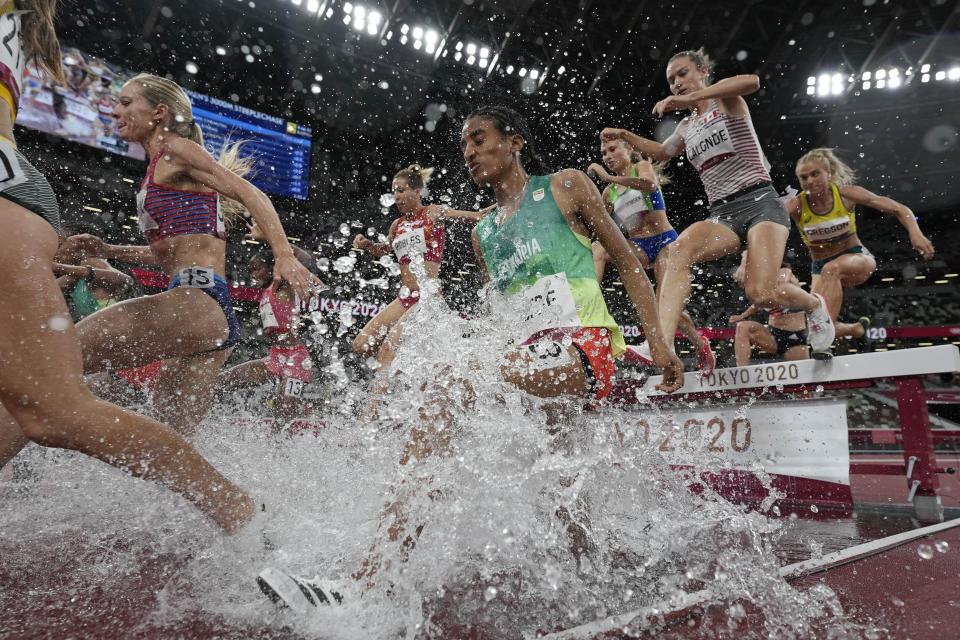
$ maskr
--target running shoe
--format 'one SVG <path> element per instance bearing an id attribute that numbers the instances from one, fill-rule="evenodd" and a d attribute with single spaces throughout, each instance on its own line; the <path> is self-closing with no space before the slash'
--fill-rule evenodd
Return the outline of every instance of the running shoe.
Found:
<path id="1" fill-rule="evenodd" d="M 317 579 L 309 580 L 289 574 L 279 569 L 270 567 L 262 571 L 257 578 L 257 583 L 261 591 L 273 602 L 282 607 L 287 607 L 301 614 L 305 614 L 310 612 L 320 605 L 333 605 L 342 603 L 343 598 L 341 593 L 342 589 L 330 582 Z"/>
<path id="2" fill-rule="evenodd" d="M 864 327 L 864 334 L 858 340 L 861 353 L 862 352 L 872 352 L 872 341 L 869 330 L 871 325 L 871 321 L 869 317 L 863 316 L 856 321 Z"/>
<path id="3" fill-rule="evenodd" d="M 696 356 L 697 358 L 698 369 L 705 375 L 709 376 L 713 371 L 716 365 L 716 359 L 711 349 L 709 341 L 703 334 L 704 333 L 698 331 L 698 332 L 703 340 L 703 347 L 697 350 Z"/>
<path id="4" fill-rule="evenodd" d="M 832 358 L 830 348 L 835 338 L 835 328 L 830 316 L 825 299 L 819 293 L 814 293 L 820 302 L 819 306 L 814 310 L 805 314 L 807 323 L 808 335 L 808 343 L 811 347 L 812 357 L 819 360 L 824 360 Z"/>
<path id="5" fill-rule="evenodd" d="M 627 345 L 624 355 L 627 361 L 637 366 L 650 366 L 654 365 L 651 354 L 649 343 L 645 341 L 638 346 Z"/>

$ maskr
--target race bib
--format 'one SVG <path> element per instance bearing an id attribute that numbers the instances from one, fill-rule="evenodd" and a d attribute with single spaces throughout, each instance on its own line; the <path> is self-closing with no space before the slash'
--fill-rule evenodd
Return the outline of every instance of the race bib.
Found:
<path id="1" fill-rule="evenodd" d="M 298 379 L 290 377 L 284 379 L 283 384 L 282 394 L 288 397 L 301 398 L 303 392 L 304 382 Z"/>
<path id="2" fill-rule="evenodd" d="M 272 306 L 269 301 L 265 301 L 260 304 L 259 308 L 261 319 L 263 330 L 279 328 L 279 324 Z"/>
<path id="3" fill-rule="evenodd" d="M 642 222 L 642 215 L 648 211 L 647 200 L 642 192 L 634 189 L 630 189 L 621 194 L 614 203 L 613 208 L 613 217 L 619 227 L 628 233 Z"/>
<path id="4" fill-rule="evenodd" d="M 808 240 L 815 243 L 832 241 L 845 238 L 850 234 L 850 219 L 845 216 L 832 219 L 815 224 L 808 224 L 803 227 L 804 234 Z"/>
<path id="5" fill-rule="evenodd" d="M 424 229 L 421 228 L 408 231 L 398 236 L 394 239 L 393 246 L 394 252 L 398 259 L 409 258 L 415 254 L 425 254 L 427 251 L 427 246 Z"/>
<path id="6" fill-rule="evenodd" d="M 0 140 L 0 191 L 4 191 L 27 181 L 27 177 L 24 172 L 15 153 L 14 148 L 11 142 L 7 140 Z"/>
<path id="7" fill-rule="evenodd" d="M 6 83 L 10 83 L 15 86 L 8 86 L 15 101 L 19 101 L 26 65 L 26 59 L 23 53 L 21 43 L 21 16 L 29 11 L 11 11 L 0 16 L 0 63 L 9 73 L 2 74 Z"/>
<path id="8" fill-rule="evenodd" d="M 577 330 L 581 328 L 579 316 L 568 281 L 564 272 L 539 279 L 540 280 L 516 294 L 523 297 L 527 314 L 521 321 L 518 333 L 520 338 L 527 342 L 541 335 L 557 329 L 568 329 Z"/>
<path id="9" fill-rule="evenodd" d="M 180 282 L 180 286 L 185 287 L 206 289 L 216 286 L 215 277 L 215 273 L 212 269 L 197 267 L 188 267 L 180 270 L 179 274 Z"/>
<path id="10" fill-rule="evenodd" d="M 699 119 L 687 129 L 688 133 L 686 140 L 686 154 L 689 160 L 698 171 L 702 172 L 722 162 L 736 153 L 727 127 L 724 119 L 718 110 Z"/>
<path id="11" fill-rule="evenodd" d="M 145 201 L 147 194 L 147 188 L 145 184 L 136 195 L 138 215 L 138 222 L 141 232 L 145 233 L 150 230 L 154 230 L 159 228 L 156 222 L 145 209 Z"/>

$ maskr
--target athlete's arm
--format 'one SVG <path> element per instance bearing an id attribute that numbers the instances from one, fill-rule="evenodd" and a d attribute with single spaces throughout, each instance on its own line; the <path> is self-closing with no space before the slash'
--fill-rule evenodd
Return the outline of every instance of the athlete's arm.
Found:
<path id="1" fill-rule="evenodd" d="M 890 198 L 877 195 L 866 189 L 858 186 L 844 186 L 839 188 L 840 193 L 843 198 L 855 204 L 864 205 L 896 217 L 902 225 L 908 232 L 912 246 L 928 261 L 934 256 L 934 248 L 931 241 L 922 233 L 917 222 L 916 217 L 910 208 Z"/>
<path id="2" fill-rule="evenodd" d="M 801 202 L 799 196 L 797 196 L 787 200 L 784 204 L 791 218 L 795 222 L 799 222 L 801 213 Z"/>
<path id="3" fill-rule="evenodd" d="M 98 287 L 106 291 L 111 295 L 118 296 L 124 293 L 134 285 L 134 279 L 130 276 L 112 267 L 105 259 L 90 258 L 83 261 L 80 266 L 86 269 L 88 267 L 92 268 L 92 279 L 87 280 L 89 285 Z"/>
<path id="4" fill-rule="evenodd" d="M 471 240 L 477 263 L 484 278 L 484 281 L 489 281 L 489 276 L 482 253 L 475 228 L 471 233 Z"/>
<path id="5" fill-rule="evenodd" d="M 718 100 L 727 114 L 742 117 L 750 114 L 745 101 L 741 97 L 756 92 L 760 87 L 759 76 L 751 74 L 746 74 L 723 79 L 704 88 L 682 95 L 671 95 L 658 102 L 652 111 L 655 115 L 661 117 L 667 112 L 689 109 L 702 101 L 713 99 Z"/>
<path id="6" fill-rule="evenodd" d="M 392 251 L 392 245 L 400 218 L 397 218 L 391 225 L 388 235 L 387 241 L 383 243 L 375 243 L 359 233 L 354 240 L 353 247 L 367 252 L 377 258 L 390 254 Z"/>
<path id="7" fill-rule="evenodd" d="M 625 288 L 636 309 L 651 348 L 651 354 L 656 365 L 663 371 L 663 382 L 657 389 L 670 392 L 682 386 L 682 363 L 664 341 L 657 312 L 655 295 L 646 274 L 622 233 L 604 209 L 599 192 L 593 182 L 581 171 L 569 169 L 556 173 L 551 180 L 551 188 L 562 210 L 574 210 L 590 231 L 598 240 L 616 264 Z"/>
<path id="8" fill-rule="evenodd" d="M 216 191 L 226 197 L 240 202 L 249 212 L 266 237 L 275 257 L 273 276 L 275 284 L 285 279 L 304 300 L 315 294 L 315 287 L 323 284 L 295 258 L 277 213 L 268 197 L 258 188 L 220 164 L 201 146 L 187 139 L 175 137 L 166 146 L 166 151 L 172 161 L 194 180 Z"/>
<path id="9" fill-rule="evenodd" d="M 469 211 L 453 209 L 446 205 L 440 205 L 434 204 L 428 206 L 426 213 L 434 222 L 440 219 L 463 220 L 474 224 L 478 222 L 490 211 L 496 206 L 491 205 L 479 211 Z"/>
<path id="10" fill-rule="evenodd" d="M 751 304 L 746 310 L 739 314 L 734 315 L 730 316 L 729 321 L 730 324 L 735 324 L 745 319 L 760 310 L 755 304 Z"/>
<path id="11" fill-rule="evenodd" d="M 619 185 L 625 186 L 631 189 L 644 191 L 650 193 L 656 190 L 658 183 L 656 175 L 650 162 L 637 162 L 636 169 L 637 176 L 622 176 L 611 174 L 598 164 L 593 162 L 588 168 L 588 174 L 593 173 L 606 182 Z M 606 204 L 606 188 L 602 198 Z"/>
<path id="12" fill-rule="evenodd" d="M 601 140 L 605 142 L 613 140 L 624 140 L 644 156 L 655 161 L 664 161 L 681 154 L 684 148 L 683 140 L 676 131 L 663 143 L 650 140 L 624 129 L 610 128 L 604 128 L 600 134 Z"/>

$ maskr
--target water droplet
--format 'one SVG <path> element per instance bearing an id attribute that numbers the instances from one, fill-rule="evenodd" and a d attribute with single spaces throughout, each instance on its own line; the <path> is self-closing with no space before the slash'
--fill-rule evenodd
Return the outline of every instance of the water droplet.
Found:
<path id="1" fill-rule="evenodd" d="M 811 505 L 810 507 L 810 511 L 814 513 L 818 513 L 819 510 L 817 506 L 815 505 Z"/>
<path id="2" fill-rule="evenodd" d="M 68 328 L 70 324 L 70 320 L 64 316 L 59 315 L 51 317 L 49 322 L 49 326 L 51 330 L 56 331 L 64 331 Z"/>
<path id="3" fill-rule="evenodd" d="M 489 602 L 496 597 L 498 592 L 496 588 L 492 587 L 488 587 L 485 591 L 484 597 L 485 601 Z"/>
<path id="4" fill-rule="evenodd" d="M 933 549 L 930 545 L 924 544 L 918 545 L 917 551 L 918 555 L 923 559 L 928 560 L 932 558 L 934 554 Z"/>
<path id="5" fill-rule="evenodd" d="M 937 551 L 941 553 L 946 553 L 949 549 L 949 543 L 946 541 L 937 541 L 934 546 Z"/>

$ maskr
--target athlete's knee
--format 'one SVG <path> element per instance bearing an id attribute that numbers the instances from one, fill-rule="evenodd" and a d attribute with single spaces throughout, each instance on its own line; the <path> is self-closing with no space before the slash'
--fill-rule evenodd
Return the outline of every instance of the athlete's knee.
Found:
<path id="1" fill-rule="evenodd" d="M 843 274 L 843 267 L 835 261 L 824 264 L 820 275 L 823 279 L 830 280 L 839 280 Z"/>
<path id="2" fill-rule="evenodd" d="M 90 421 L 88 417 L 95 412 L 97 403 L 101 402 L 85 389 L 61 390 L 56 400 L 44 399 L 35 401 L 26 399 L 6 405 L 14 419 L 18 422 L 24 435 L 33 442 L 46 446 L 71 448 L 77 436 Z"/>
<path id="3" fill-rule="evenodd" d="M 752 304 L 763 307 L 773 308 L 779 306 L 778 301 L 782 293 L 776 281 L 770 282 L 747 282 L 745 286 L 745 293 L 748 299 Z"/>

